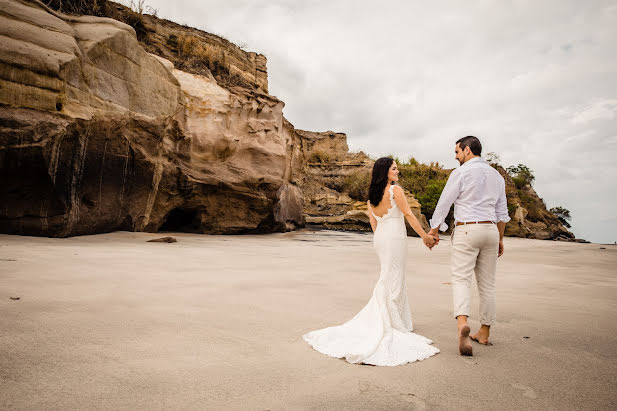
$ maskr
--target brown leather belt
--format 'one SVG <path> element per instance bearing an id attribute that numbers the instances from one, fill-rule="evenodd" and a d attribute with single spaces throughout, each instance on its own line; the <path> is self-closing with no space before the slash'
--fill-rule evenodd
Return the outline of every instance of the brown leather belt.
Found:
<path id="1" fill-rule="evenodd" d="M 481 221 L 477 222 L 457 222 L 456 225 L 458 226 L 462 225 L 477 224 L 495 224 L 491 221 Z"/>

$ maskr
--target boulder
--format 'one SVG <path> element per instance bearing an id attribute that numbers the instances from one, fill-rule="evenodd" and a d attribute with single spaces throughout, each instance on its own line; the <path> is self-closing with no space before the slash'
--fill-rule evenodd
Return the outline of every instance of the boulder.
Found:
<path id="1" fill-rule="evenodd" d="M 297 187 L 288 183 L 284 183 L 279 189 L 277 193 L 278 202 L 274 205 L 274 218 L 276 222 L 285 226 L 286 232 L 295 228 L 295 227 L 304 225 L 303 208 L 303 199 L 301 190 Z"/>
<path id="2" fill-rule="evenodd" d="M 349 231 L 360 231 L 362 232 L 371 231 L 370 222 L 366 212 L 359 210 L 351 210 L 342 215 L 322 216 L 306 216 L 306 224 L 310 226 L 319 226 L 330 229 Z"/>

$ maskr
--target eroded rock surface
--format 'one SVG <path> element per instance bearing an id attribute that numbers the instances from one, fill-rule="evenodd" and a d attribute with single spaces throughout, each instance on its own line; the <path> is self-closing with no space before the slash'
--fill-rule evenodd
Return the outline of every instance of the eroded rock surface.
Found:
<path id="1" fill-rule="evenodd" d="M 36 1 L 20 0 L 0 0 L 0 82 L 1 86 L 0 103 L 12 106 L 37 109 L 60 113 L 71 117 L 89 119 L 97 115 L 106 115 L 110 113 L 138 113 L 150 117 L 171 116 L 182 110 L 184 101 L 178 82 L 169 71 L 139 46 L 132 28 L 115 20 L 88 16 L 70 17 L 52 11 Z"/>
<path id="2" fill-rule="evenodd" d="M 304 194 L 305 214 L 305 220 L 307 224 L 321 226 L 328 228 L 335 229 L 358 231 L 371 231 L 366 202 L 355 200 L 345 193 L 345 179 L 360 174 L 370 174 L 374 162 L 364 153 L 349 153 L 346 134 L 329 131 L 325 132 L 313 132 L 301 130 L 295 130 L 299 137 L 303 155 L 306 160 L 304 166 L 303 179 L 300 185 Z M 418 219 L 423 227 L 428 231 L 428 224 L 425 217 L 421 212 L 421 204 L 405 189 L 406 196 L 413 213 Z M 418 235 L 407 225 L 408 235 Z"/>
<path id="3" fill-rule="evenodd" d="M 282 102 L 260 91 L 267 88 L 266 83 L 252 89 L 221 87 L 212 75 L 200 75 L 176 70 L 171 62 L 148 53 L 141 47 L 132 28 L 115 20 L 89 16 L 73 17 L 52 11 L 36 0 L 0 0 L 1 19 L 0 56 L 0 232 L 30 235 L 67 236 L 122 230 L 150 231 L 171 230 L 218 233 L 259 232 L 287 229 L 304 224 L 301 210 L 302 194 L 291 183 L 295 136 L 292 126 L 283 127 Z"/>

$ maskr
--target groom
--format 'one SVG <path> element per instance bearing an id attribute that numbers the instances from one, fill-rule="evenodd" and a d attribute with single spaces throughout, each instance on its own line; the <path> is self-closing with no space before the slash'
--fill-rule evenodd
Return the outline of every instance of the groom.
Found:
<path id="1" fill-rule="evenodd" d="M 489 338 L 490 328 L 495 322 L 495 275 L 497 258 L 504 252 L 503 239 L 506 224 L 509 220 L 505 191 L 505 182 L 502 176 L 481 157 L 482 146 L 477 137 L 468 136 L 458 140 L 455 147 L 456 159 L 460 162 L 460 167 L 452 171 L 434 212 L 430 223 L 431 229 L 429 233 L 438 240 L 438 229 L 444 231 L 448 229 L 445 219 L 453 202 L 454 208 L 455 225 L 451 238 L 452 245 L 451 268 L 454 309 L 454 315 L 458 323 L 459 352 L 463 355 L 473 356 L 467 320 L 470 314 L 470 302 L 472 277 L 475 271 L 480 300 L 480 316 L 481 328 L 471 339 L 481 344 L 490 345 Z"/>

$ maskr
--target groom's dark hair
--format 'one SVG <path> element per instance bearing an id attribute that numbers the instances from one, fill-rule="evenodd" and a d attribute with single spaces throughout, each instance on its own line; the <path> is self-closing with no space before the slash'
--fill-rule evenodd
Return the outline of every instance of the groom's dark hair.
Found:
<path id="1" fill-rule="evenodd" d="M 460 144 L 460 149 L 463 150 L 467 147 L 470 147 L 471 152 L 475 155 L 480 156 L 482 151 L 482 146 L 478 138 L 474 136 L 467 136 L 457 140 L 456 144 Z"/>

